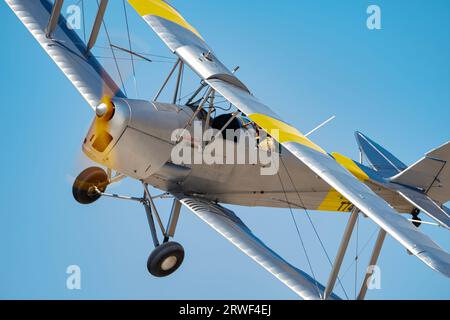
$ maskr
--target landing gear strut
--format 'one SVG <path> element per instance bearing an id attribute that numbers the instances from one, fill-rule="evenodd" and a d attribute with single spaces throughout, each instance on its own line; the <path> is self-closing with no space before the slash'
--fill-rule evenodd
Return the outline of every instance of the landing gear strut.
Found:
<path id="1" fill-rule="evenodd" d="M 76 179 L 73 185 L 73 195 L 76 200 L 83 204 L 89 204 L 94 202 L 102 196 L 125 200 L 129 200 L 139 202 L 144 206 L 151 233 L 154 249 L 149 256 L 147 263 L 147 268 L 150 274 L 156 277 L 164 277 L 169 275 L 176 271 L 181 265 L 184 259 L 184 250 L 181 244 L 170 240 L 174 236 L 181 208 L 181 203 L 176 199 L 174 199 L 172 208 L 166 229 L 165 229 L 153 200 L 156 197 L 152 197 L 148 189 L 148 185 L 143 182 L 144 194 L 142 198 L 124 196 L 113 194 L 105 193 L 107 186 L 123 178 L 120 174 L 113 178 L 110 177 L 111 171 L 106 172 L 102 169 L 97 167 L 92 167 L 83 171 Z M 160 244 L 155 223 L 155 218 L 163 236 L 163 242 Z M 161 197 L 167 196 L 167 194 L 163 194 Z"/>
<path id="2" fill-rule="evenodd" d="M 181 244 L 169 240 L 174 235 L 180 212 L 181 206 L 178 200 L 174 199 L 174 201 L 168 223 L 167 230 L 163 227 L 160 217 L 146 184 L 143 184 L 144 188 L 144 201 L 142 202 L 145 208 L 147 217 L 155 248 L 149 256 L 147 263 L 147 269 L 154 277 L 164 277 L 169 275 L 176 271 L 181 265 L 184 259 L 184 250 Z M 154 213 L 164 237 L 163 243 L 159 244 L 154 221 L 153 216 Z"/>

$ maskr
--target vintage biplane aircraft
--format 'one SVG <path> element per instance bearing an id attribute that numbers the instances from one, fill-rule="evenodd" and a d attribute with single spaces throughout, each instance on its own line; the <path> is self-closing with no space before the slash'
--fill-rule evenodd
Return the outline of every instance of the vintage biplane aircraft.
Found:
<path id="1" fill-rule="evenodd" d="M 408 167 L 381 146 L 358 131 L 356 137 L 362 154 L 369 162 L 368 166 L 336 153 L 328 153 L 286 122 L 254 96 L 244 83 L 221 62 L 196 29 L 189 24 L 171 5 L 161 0 L 127 0 L 130 4 L 178 58 L 153 102 L 128 98 L 91 52 L 96 42 L 108 4 L 107 0 L 98 1 L 98 8 L 89 41 L 85 44 L 73 29 L 69 28 L 61 11 L 63 0 L 5 0 L 9 6 L 77 89 L 96 113 L 82 146 L 84 153 L 91 159 L 105 168 L 93 167 L 84 170 L 76 179 L 73 186 L 73 194 L 78 203 L 91 204 L 102 196 L 140 201 L 145 208 L 155 247 L 148 260 L 147 268 L 152 275 L 160 277 L 169 275 L 181 265 L 184 257 L 184 248 L 172 240 L 182 205 L 186 207 L 304 299 L 340 299 L 333 292 L 357 217 L 361 214 L 371 219 L 380 229 L 369 264 L 376 264 L 387 233 L 428 266 L 447 277 L 450 277 L 450 255 L 419 230 L 419 213 L 427 215 L 443 228 L 450 228 L 450 210 L 443 205 L 450 199 L 450 142 L 429 152 L 420 160 Z M 220 204 L 244 205 L 349 212 L 349 219 L 327 283 L 323 286 L 311 276 L 290 264 L 259 240 L 237 215 Z M 171 151 L 175 144 L 171 138 L 173 131 L 179 127 L 191 132 L 194 120 L 223 131 L 230 126 L 241 127 L 250 124 L 279 142 L 281 165 L 277 175 L 261 175 L 259 165 L 211 165 L 203 164 L 181 165 L 171 162 Z M 189 66 L 201 79 L 201 86 L 183 106 L 176 104 L 181 74 L 184 66 Z M 144 196 L 135 198 L 106 193 L 107 186 L 125 177 L 129 177 L 142 182 Z M 148 185 L 162 190 L 174 199 L 167 226 L 164 227 Z M 173 101 L 168 103 L 157 102 L 159 95 L 171 77 L 179 70 Z M 234 107 L 236 111 L 214 117 L 214 96 L 220 95 Z M 367 289 L 367 272 L 357 299 L 364 299 Z M 163 241 L 158 238 L 157 225 L 161 230 Z"/>

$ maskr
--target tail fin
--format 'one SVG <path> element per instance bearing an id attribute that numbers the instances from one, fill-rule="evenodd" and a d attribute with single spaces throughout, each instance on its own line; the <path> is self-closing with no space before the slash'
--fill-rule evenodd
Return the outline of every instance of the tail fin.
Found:
<path id="1" fill-rule="evenodd" d="M 356 132 L 355 136 L 361 151 L 367 159 L 371 165 L 381 176 L 386 177 L 391 177 L 398 174 L 408 167 L 388 151 L 378 144 L 360 132 Z"/>
<path id="2" fill-rule="evenodd" d="M 450 142 L 448 142 L 443 145 L 429 152 L 424 157 L 402 172 L 395 175 L 390 180 L 395 183 L 417 188 L 419 188 L 432 199 L 442 204 L 450 200 Z"/>

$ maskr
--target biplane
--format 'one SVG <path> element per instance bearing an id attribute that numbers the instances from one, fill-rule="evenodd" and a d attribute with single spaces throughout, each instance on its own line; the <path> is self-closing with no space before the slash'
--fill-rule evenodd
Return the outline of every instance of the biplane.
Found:
<path id="1" fill-rule="evenodd" d="M 90 204 L 102 197 L 138 201 L 144 206 L 155 248 L 148 258 L 147 268 L 153 276 L 162 277 L 172 274 L 183 262 L 184 250 L 181 244 L 173 241 L 181 208 L 186 207 L 247 255 L 304 299 L 341 299 L 333 292 L 358 215 L 365 215 L 380 227 L 369 264 L 376 265 L 386 236 L 391 236 L 426 265 L 446 277 L 450 277 L 450 255 L 420 230 L 420 213 L 427 216 L 444 229 L 450 229 L 450 210 L 443 205 L 450 200 L 450 141 L 431 151 L 411 166 L 407 166 L 379 144 L 360 132 L 355 133 L 361 154 L 368 161 L 367 165 L 337 153 L 328 153 L 262 103 L 236 75 L 235 71 L 226 67 L 195 28 L 184 19 L 177 10 L 163 0 L 127 0 L 129 4 L 161 39 L 177 59 L 154 100 L 148 101 L 129 98 L 92 53 L 108 7 L 108 0 L 100 0 L 89 40 L 84 42 L 69 26 L 61 11 L 64 0 L 5 0 L 11 9 L 81 94 L 95 113 L 92 124 L 82 144 L 82 151 L 100 166 L 86 169 L 74 180 L 73 197 L 82 204 Z M 327 283 L 323 285 L 310 275 L 292 265 L 262 242 L 226 204 L 346 212 L 349 217 Z M 177 143 L 171 135 L 180 128 L 187 133 L 193 133 L 195 121 L 205 128 L 213 127 L 220 133 L 227 129 L 253 129 L 280 146 L 275 151 L 281 162 L 276 175 L 261 175 L 262 164 L 207 164 L 203 163 L 181 164 L 172 161 L 172 150 Z M 177 103 L 181 74 L 186 66 L 200 78 L 201 84 L 185 104 Z M 127 177 L 139 181 L 143 189 L 143 197 L 131 197 L 108 193 L 107 187 Z M 165 226 L 149 189 L 149 185 L 164 192 L 162 196 L 173 197 L 173 205 Z M 159 103 L 160 94 L 172 77 L 176 80 L 174 100 Z M 214 100 L 218 95 L 229 101 L 232 111 L 217 115 Z M 364 300 L 370 275 L 367 271 L 357 298 Z M 192 141 L 187 142 L 192 149 L 198 149 Z M 233 146 L 237 141 L 225 139 Z"/>

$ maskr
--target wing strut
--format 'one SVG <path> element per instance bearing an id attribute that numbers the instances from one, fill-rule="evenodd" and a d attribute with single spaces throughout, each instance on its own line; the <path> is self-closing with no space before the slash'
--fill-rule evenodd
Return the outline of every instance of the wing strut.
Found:
<path id="1" fill-rule="evenodd" d="M 179 69 L 177 78 L 176 85 L 175 89 L 172 103 L 175 104 L 177 103 L 178 95 L 180 90 L 180 86 L 182 81 L 183 72 L 184 68 L 184 63 L 181 61 L 179 65 Z"/>
<path id="2" fill-rule="evenodd" d="M 64 0 L 56 0 L 53 6 L 51 15 L 49 20 L 48 25 L 45 31 L 46 31 L 46 38 L 50 38 L 56 27 L 59 21 L 59 19 Z"/>
<path id="3" fill-rule="evenodd" d="M 368 282 L 369 278 L 373 273 L 374 272 L 373 268 L 377 263 L 378 258 L 380 254 L 387 232 L 383 229 L 381 227 L 374 247 L 368 267 L 363 281 L 361 289 L 357 297 L 357 300 L 362 300 L 364 299 L 367 292 L 368 286 Z"/>
<path id="4" fill-rule="evenodd" d="M 108 4 L 108 0 L 101 0 L 94 24 L 91 33 L 87 46 L 87 52 L 91 52 L 90 51 L 94 46 L 96 42 L 100 29 L 104 16 Z"/>
<path id="5" fill-rule="evenodd" d="M 177 61 L 172 68 L 169 73 L 162 85 L 153 99 L 153 101 L 155 101 L 156 102 L 164 89 L 171 78 L 177 67 L 180 63 L 182 63 L 181 59 L 178 59 Z"/>
<path id="6" fill-rule="evenodd" d="M 354 207 L 348 222 L 342 239 L 340 245 L 335 261 L 326 286 L 324 293 L 324 299 L 326 300 L 332 292 L 334 288 L 343 260 L 348 247 L 349 242 L 351 238 L 354 228 L 356 222 L 358 217 L 359 211 L 356 207 Z"/>

